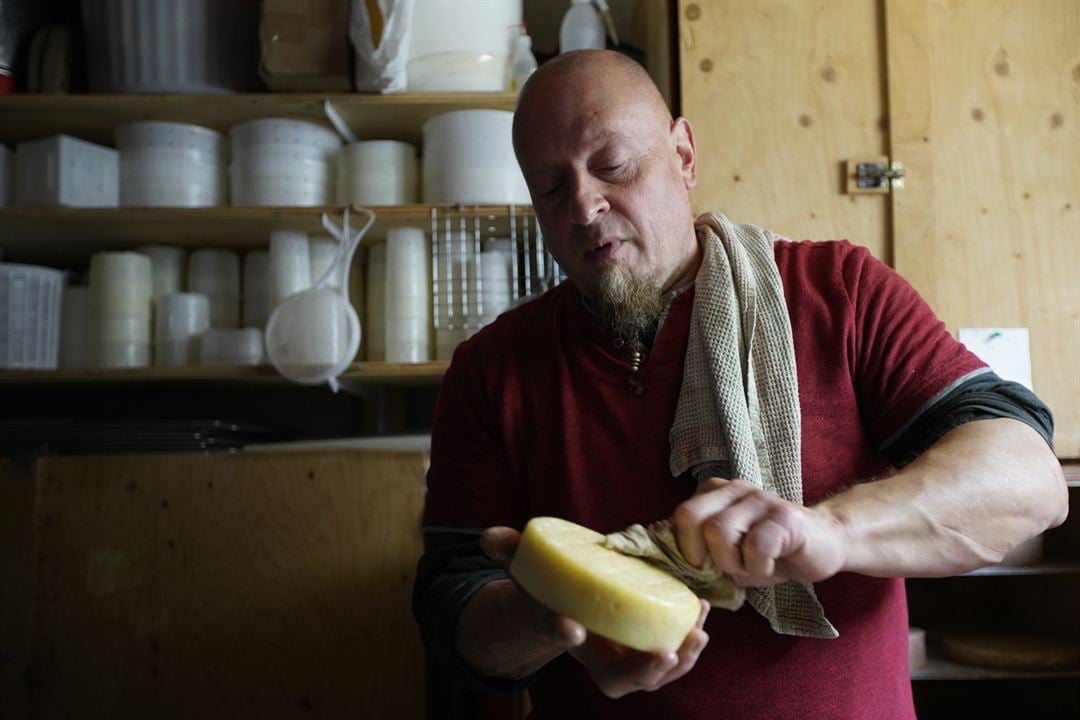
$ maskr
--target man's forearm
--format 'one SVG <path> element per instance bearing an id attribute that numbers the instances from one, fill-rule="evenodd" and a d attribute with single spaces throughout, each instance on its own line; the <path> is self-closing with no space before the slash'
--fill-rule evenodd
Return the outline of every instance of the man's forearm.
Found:
<path id="1" fill-rule="evenodd" d="M 844 570 L 875 576 L 940 576 L 965 572 L 998 561 L 1017 544 L 1063 521 L 1067 513 L 1068 495 L 1060 465 L 1042 438 L 1027 425 L 1007 418 L 967 423 L 947 433 L 919 458 L 893 477 L 853 487 L 816 506 L 840 522 L 850 541 Z"/>

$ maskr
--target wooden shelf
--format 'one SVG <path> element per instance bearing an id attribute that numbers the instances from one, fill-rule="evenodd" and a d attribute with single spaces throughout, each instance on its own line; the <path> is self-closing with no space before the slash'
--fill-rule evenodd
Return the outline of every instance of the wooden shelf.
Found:
<path id="1" fill-rule="evenodd" d="M 944 659 L 930 657 L 926 667 L 911 671 L 911 680 L 916 681 L 949 680 L 977 680 L 1022 679 L 1074 678 L 1080 678 L 1080 669 L 1048 671 L 1035 671 L 1007 670 L 969 666 L 958 664 Z"/>
<path id="2" fill-rule="evenodd" d="M 82 385 L 171 384 L 196 383 L 200 385 L 283 385 L 290 384 L 272 366 L 254 367 L 221 367 L 151 368 L 95 370 L 55 370 L 0 371 L 0 387 L 8 388 L 31 385 L 37 388 Z M 382 385 L 403 384 L 437 384 L 449 365 L 449 361 L 432 361 L 423 363 L 357 363 L 340 378 L 342 385 L 354 386 L 377 383 Z"/>
<path id="3" fill-rule="evenodd" d="M 190 248 L 223 248 L 241 251 L 268 247 L 270 231 L 281 229 L 326 234 L 320 220 L 324 211 L 339 222 L 344 206 L 321 207 L 219 207 L 197 208 L 0 208 L 0 244 L 4 261 L 67 267 L 85 263 L 91 253 L 106 250 L 123 250 L 150 243 L 165 243 Z M 511 211 L 519 227 L 523 216 L 532 219 L 532 206 L 459 206 L 422 204 L 372 207 L 377 219 L 369 235 L 370 239 L 382 239 L 390 227 L 410 226 L 430 231 L 434 212 L 442 229 L 448 219 L 453 226 L 464 220 L 471 231 L 473 220 L 480 221 L 485 235 L 510 236 Z"/>
<path id="4" fill-rule="evenodd" d="M 994 566 L 982 568 L 957 577 L 988 576 L 1014 576 L 1035 575 L 1080 574 L 1080 562 L 1074 561 L 1047 561 L 1035 565 L 1025 566 Z"/>
<path id="5" fill-rule="evenodd" d="M 19 94 L 0 96 L 0 142 L 10 145 L 62 133 L 109 146 L 114 144 L 113 129 L 126 123 L 143 120 L 163 120 L 192 123 L 224 132 L 239 122 L 264 117 L 289 117 L 317 121 L 329 126 L 323 107 L 324 100 L 330 100 L 334 108 L 361 139 L 391 139 L 420 144 L 423 122 L 442 113 L 465 109 L 493 109 L 513 111 L 517 95 L 512 93 L 401 93 L 380 95 L 352 93 L 254 93 L 223 95 L 151 94 L 96 95 L 90 94 L 52 95 Z"/>

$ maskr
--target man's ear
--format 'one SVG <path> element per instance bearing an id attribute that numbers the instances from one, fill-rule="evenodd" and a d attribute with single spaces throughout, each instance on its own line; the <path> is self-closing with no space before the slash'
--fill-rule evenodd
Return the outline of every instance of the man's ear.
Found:
<path id="1" fill-rule="evenodd" d="M 675 146 L 676 151 L 681 159 L 681 166 L 680 171 L 683 177 L 685 186 L 688 190 L 696 186 L 697 178 L 696 146 L 693 129 L 689 121 L 683 117 L 679 117 L 672 122 L 671 133 Z"/>

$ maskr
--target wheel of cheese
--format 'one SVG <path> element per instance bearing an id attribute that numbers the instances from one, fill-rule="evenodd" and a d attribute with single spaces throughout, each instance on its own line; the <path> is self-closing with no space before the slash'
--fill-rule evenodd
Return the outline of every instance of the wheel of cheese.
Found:
<path id="1" fill-rule="evenodd" d="M 1059 670 L 1080 666 L 1080 643 L 1051 638 L 1024 635 L 965 632 L 954 632 L 941 635 L 941 647 L 943 655 L 953 661 L 968 665 L 999 669 L 1024 670 Z"/>
<path id="2" fill-rule="evenodd" d="M 554 612 L 575 619 L 592 632 L 628 647 L 643 651 L 675 651 L 696 623 L 700 610 L 700 600 L 680 580 L 638 558 L 624 555 L 604 547 L 602 534 L 565 520 L 549 517 L 537 517 L 528 522 L 509 569 L 511 576 L 531 595 Z"/>

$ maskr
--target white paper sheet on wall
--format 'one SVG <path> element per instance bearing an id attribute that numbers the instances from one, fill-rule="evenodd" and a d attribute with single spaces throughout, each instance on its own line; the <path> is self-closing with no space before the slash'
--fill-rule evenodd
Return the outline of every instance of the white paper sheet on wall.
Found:
<path id="1" fill-rule="evenodd" d="M 1031 363 L 1029 344 L 1029 329 L 1025 328 L 959 328 L 958 339 L 970 350 L 993 369 L 995 373 L 1004 379 L 1017 382 L 1032 390 Z"/>

